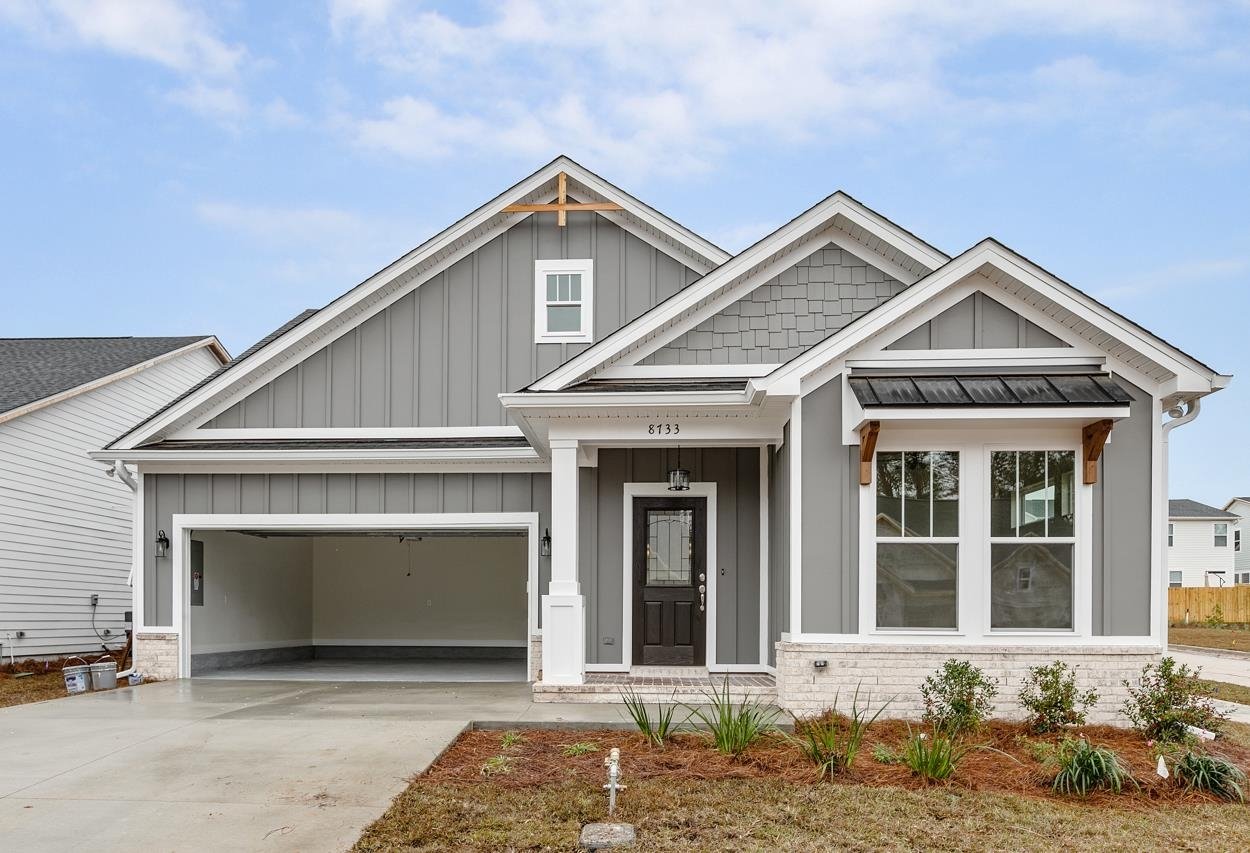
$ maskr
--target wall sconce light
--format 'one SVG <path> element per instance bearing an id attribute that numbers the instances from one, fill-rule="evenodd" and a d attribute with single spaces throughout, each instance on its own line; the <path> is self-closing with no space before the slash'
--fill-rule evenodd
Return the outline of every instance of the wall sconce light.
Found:
<path id="1" fill-rule="evenodd" d="M 668 490 L 673 491 L 685 491 L 690 489 L 690 471 L 681 467 L 680 452 L 680 446 L 677 449 L 677 466 L 668 472 Z"/>
<path id="2" fill-rule="evenodd" d="M 167 557 L 169 553 L 170 541 L 164 530 L 158 530 L 155 542 L 154 555 L 158 558 L 162 558 Z"/>
<path id="3" fill-rule="evenodd" d="M 540 541 L 540 557 L 551 557 L 551 546 L 552 542 L 549 528 L 547 528 L 544 533 Z"/>

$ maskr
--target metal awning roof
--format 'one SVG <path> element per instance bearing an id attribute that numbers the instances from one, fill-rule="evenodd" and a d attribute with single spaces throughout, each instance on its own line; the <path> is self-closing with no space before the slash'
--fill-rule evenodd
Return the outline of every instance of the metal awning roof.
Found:
<path id="1" fill-rule="evenodd" d="M 1102 374 L 1067 374 L 946 375 L 893 375 L 849 376 L 849 384 L 859 403 L 865 407 L 1004 407 L 1027 406 L 1049 407 L 1076 406 L 1126 406 L 1134 399 L 1112 377 Z"/>

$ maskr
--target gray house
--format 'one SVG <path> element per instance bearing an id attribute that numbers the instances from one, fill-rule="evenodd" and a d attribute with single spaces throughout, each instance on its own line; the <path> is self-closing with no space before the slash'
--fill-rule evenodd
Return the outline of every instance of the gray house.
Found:
<path id="1" fill-rule="evenodd" d="M 229 358 L 214 336 L 190 337 L 143 337 L 0 339 L 0 656 L 18 658 L 81 654 L 123 647 L 126 639 L 125 613 L 133 608 L 129 578 L 133 567 L 134 495 L 121 480 L 102 477 L 100 467 L 86 455 L 205 378 Z"/>
<path id="2" fill-rule="evenodd" d="M 920 680 L 947 656 L 975 659 L 1002 680 L 1008 707 L 1024 667 L 1064 657 L 1105 694 L 1100 714 L 1111 716 L 1120 680 L 1163 650 L 1167 435 L 1228 379 L 989 238 L 952 257 L 842 193 L 835 193 L 734 257 L 562 156 L 321 309 L 301 315 L 193 390 L 94 454 L 99 461 L 135 467 L 142 497 L 135 585 L 139 669 L 169 678 L 257 663 L 405 655 L 448 656 L 507 666 L 543 700 L 617 700 L 623 684 L 650 685 L 654 676 L 727 676 L 736 691 L 769 693 L 794 711 L 815 710 L 860 684 L 910 710 Z"/>

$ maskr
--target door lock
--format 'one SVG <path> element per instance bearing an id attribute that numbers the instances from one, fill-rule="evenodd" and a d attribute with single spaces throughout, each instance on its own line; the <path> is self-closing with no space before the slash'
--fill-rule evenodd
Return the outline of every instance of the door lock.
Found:
<path id="1" fill-rule="evenodd" d="M 706 587 L 704 584 L 700 584 L 698 588 L 699 596 L 699 609 L 701 613 L 705 612 L 706 598 Z"/>

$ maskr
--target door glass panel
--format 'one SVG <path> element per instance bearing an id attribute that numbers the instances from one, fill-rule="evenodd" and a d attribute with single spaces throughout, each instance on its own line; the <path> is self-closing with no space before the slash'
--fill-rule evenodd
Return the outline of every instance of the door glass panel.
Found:
<path id="1" fill-rule="evenodd" d="M 646 584 L 650 586 L 690 586 L 692 566 L 692 530 L 694 511 L 690 509 L 667 509 L 663 510 L 646 510 Z"/>

